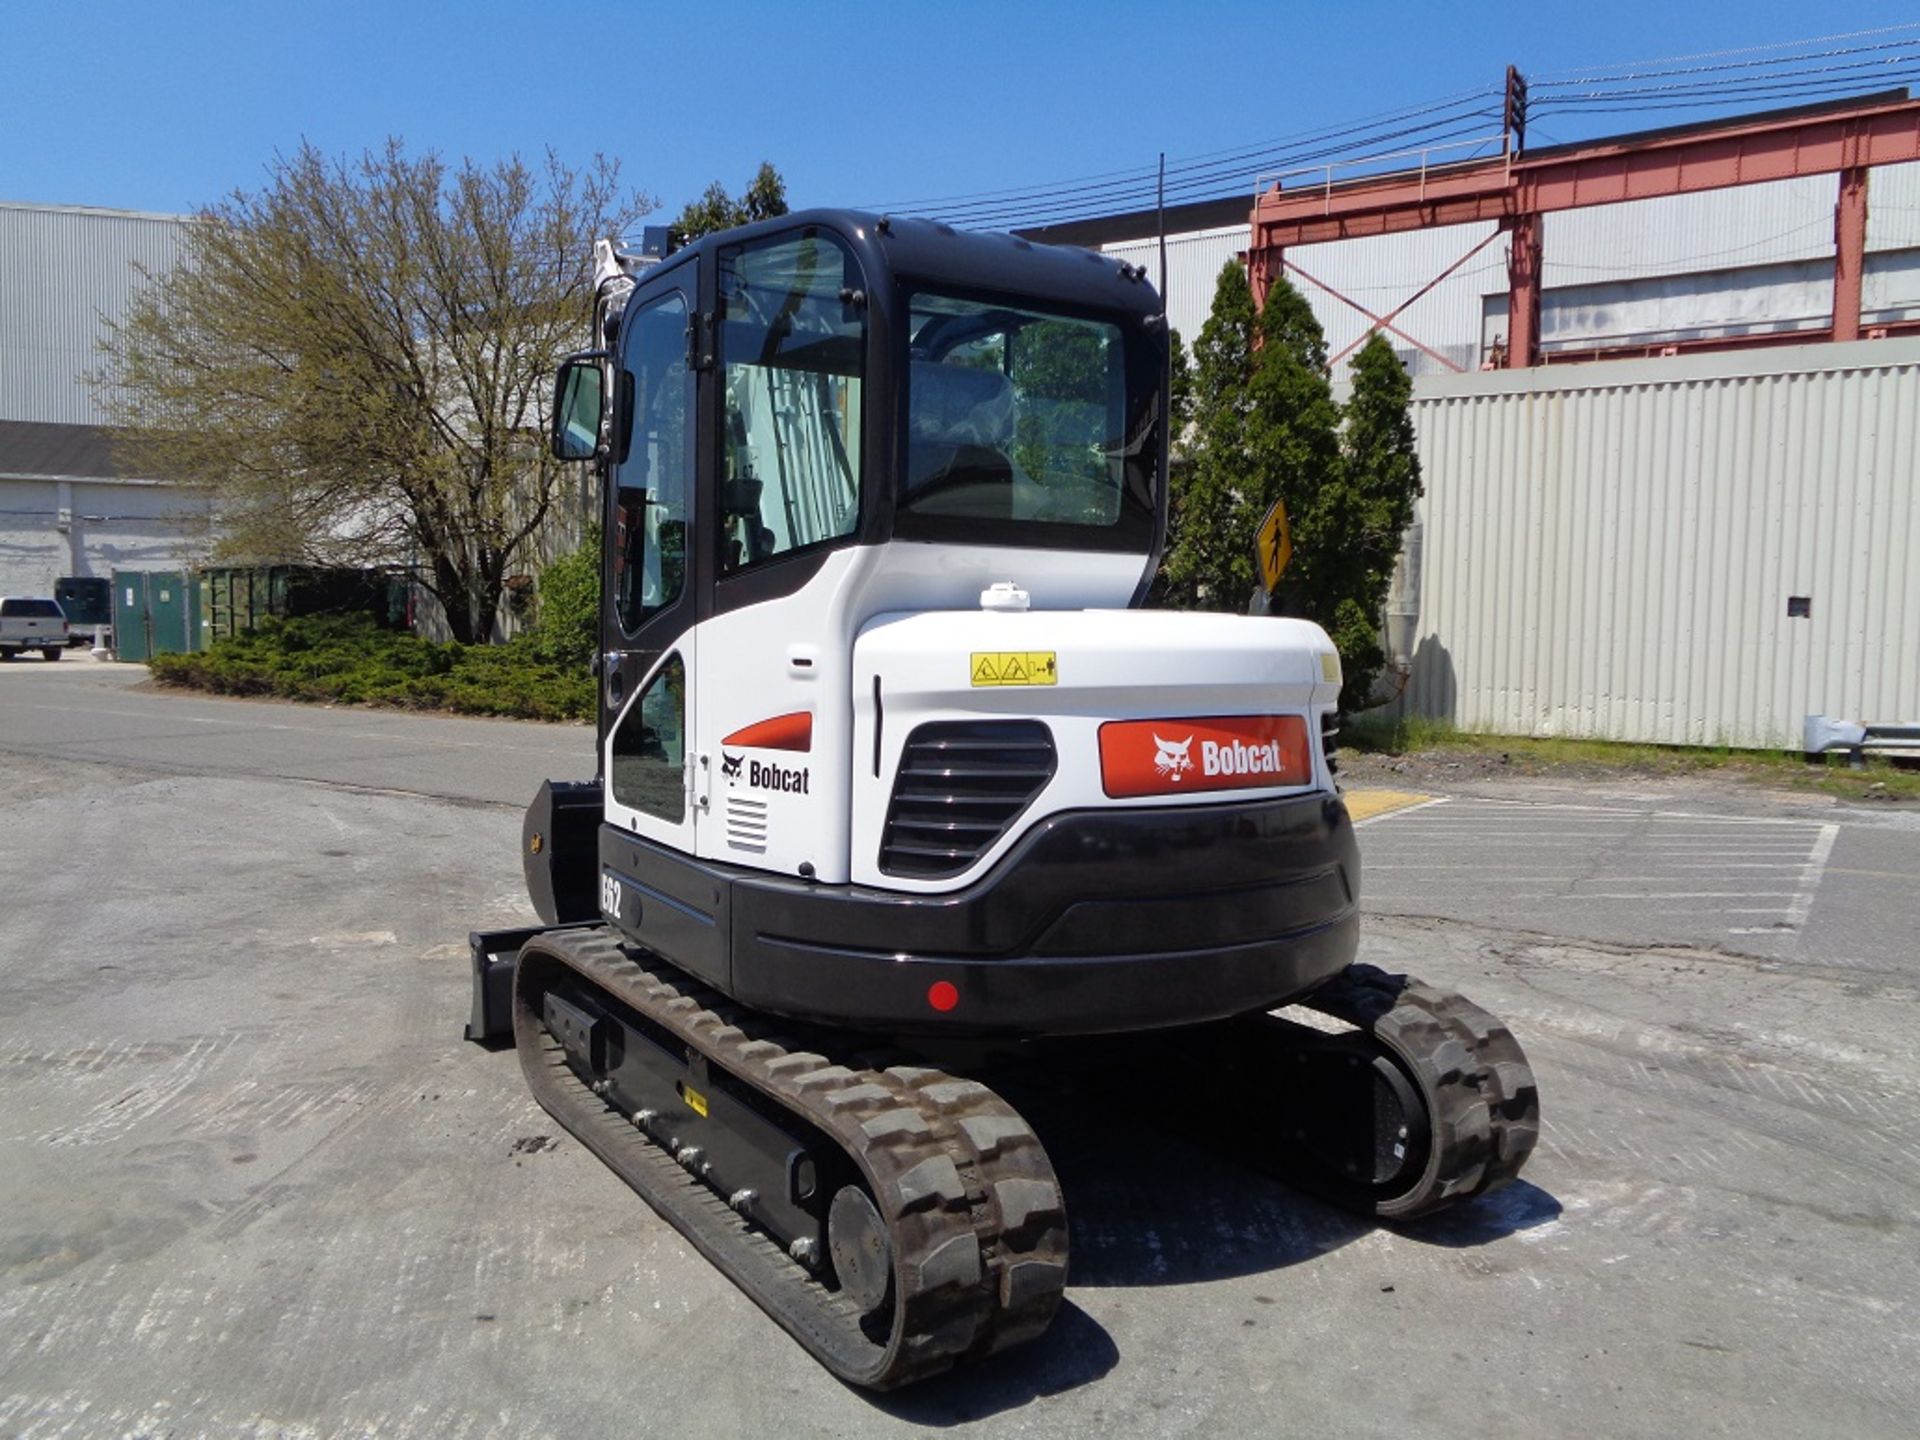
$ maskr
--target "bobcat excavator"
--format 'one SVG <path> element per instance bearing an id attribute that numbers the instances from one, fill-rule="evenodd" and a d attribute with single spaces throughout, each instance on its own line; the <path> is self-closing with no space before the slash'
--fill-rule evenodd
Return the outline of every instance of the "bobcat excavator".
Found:
<path id="1" fill-rule="evenodd" d="M 1143 271 L 1108 256 L 914 220 L 815 210 L 631 257 L 600 242 L 593 349 L 565 361 L 556 380 L 552 447 L 599 477 L 604 539 L 597 780 L 543 785 L 524 822 L 523 864 L 541 927 L 473 935 L 473 1039 L 512 1037 L 538 1101 L 838 1377 L 880 1390 L 1041 1334 L 1069 1276 L 1063 1192 L 1037 1134 L 982 1078 L 996 1046 L 1039 1066 L 1098 1035 L 1198 1120 L 1183 1129 L 1367 1215 L 1403 1220 L 1485 1192 L 1516 1176 L 1538 1134 L 1536 1086 L 1511 1033 L 1462 997 L 1355 963 L 1360 875 L 1354 832 L 1333 776 L 1340 660 L 1324 631 L 1300 619 L 1141 609 L 1167 527 L 1168 327 Z"/>

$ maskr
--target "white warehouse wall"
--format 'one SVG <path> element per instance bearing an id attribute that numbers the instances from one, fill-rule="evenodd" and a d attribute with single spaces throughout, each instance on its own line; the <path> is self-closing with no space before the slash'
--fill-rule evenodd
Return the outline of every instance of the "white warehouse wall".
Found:
<path id="1" fill-rule="evenodd" d="M 138 481 L 97 481 L 44 478 L 0 478 L 0 587 L 10 594 L 51 595 L 56 579 L 65 576 L 110 576 L 115 569 L 179 569 L 195 562 L 206 530 L 207 508 L 205 496 L 185 488 Z"/>

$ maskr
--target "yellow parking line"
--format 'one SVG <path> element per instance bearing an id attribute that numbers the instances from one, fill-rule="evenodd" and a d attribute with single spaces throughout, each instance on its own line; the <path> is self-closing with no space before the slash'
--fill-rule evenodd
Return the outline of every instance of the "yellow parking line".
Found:
<path id="1" fill-rule="evenodd" d="M 1371 788 L 1352 788 L 1345 791 L 1343 796 L 1350 817 L 1356 823 L 1433 802 L 1438 797 L 1423 793 Z"/>

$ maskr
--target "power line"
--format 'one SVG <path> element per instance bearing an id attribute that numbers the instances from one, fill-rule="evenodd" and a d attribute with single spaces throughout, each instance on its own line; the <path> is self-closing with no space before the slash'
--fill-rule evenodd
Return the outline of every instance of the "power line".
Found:
<path id="1" fill-rule="evenodd" d="M 1270 150 L 1253 151 L 1204 167 L 1187 167 L 1182 171 L 1169 170 L 1168 194 L 1188 197 L 1201 190 L 1217 194 L 1250 187 L 1253 176 L 1280 166 L 1349 152 L 1357 146 L 1376 144 L 1426 132 L 1465 119 L 1493 119 L 1490 110 L 1443 116 L 1425 125 L 1361 136 L 1318 149 Z M 1045 208 L 1046 202 L 1056 200 L 1086 201 L 1103 197 L 1114 204 L 1131 199 L 1144 200 L 1154 188 L 1151 179 L 1129 185 L 1114 184 L 1032 192 L 1007 201 L 942 206 L 930 212 L 953 223 L 986 215 Z"/>
<path id="2" fill-rule="evenodd" d="M 1907 22 L 1900 24 L 1827 35 L 1640 61 L 1627 62 L 1629 66 L 1652 66 L 1675 65 L 1734 56 L 1757 54 L 1849 40 L 1870 38 L 1920 29 L 1920 22 Z M 1596 66 L 1548 73 L 1539 83 L 1552 83 L 1553 77 L 1590 75 L 1593 70 L 1608 67 Z"/>
<path id="3" fill-rule="evenodd" d="M 1907 48 L 1915 43 L 1913 37 L 1878 45 L 1799 53 L 1762 60 L 1748 60 L 1708 66 L 1655 67 L 1612 75 L 1598 75 L 1564 79 L 1541 79 L 1530 82 L 1535 88 L 1548 89 L 1604 84 L 1670 76 L 1700 75 L 1730 72 L 1736 70 L 1765 69 L 1796 64 L 1811 60 L 1839 58 Z"/>
<path id="4" fill-rule="evenodd" d="M 955 223 L 978 225 L 1036 216 L 1064 219 L 1078 215 L 1111 213 L 1115 208 L 1147 208 L 1153 194 L 1151 185 L 1120 192 L 1098 193 L 1064 192 L 1053 205 L 1038 199 L 1028 203 L 934 211 L 932 217 Z M 1348 157 L 1342 164 L 1357 165 L 1386 158 L 1394 152 L 1355 155 L 1355 146 L 1334 146 L 1265 157 L 1264 165 L 1247 164 L 1224 172 L 1189 178 L 1167 186 L 1168 198 L 1175 201 L 1221 198 L 1241 190 L 1251 191 L 1253 178 L 1283 165 L 1311 166 L 1312 161 Z M 1367 137 L 1378 144 L 1422 135 L 1432 145 L 1466 136 L 1487 136 L 1486 123 L 1499 118 L 1491 110 L 1448 119 L 1470 119 L 1477 123 L 1436 133 L 1429 125 Z"/>
<path id="5" fill-rule="evenodd" d="M 1920 80 L 1920 21 L 1803 39 L 1553 73 L 1536 80 L 1533 113 L 1554 116 L 1700 109 L 1763 100 L 1847 94 Z M 1164 199 L 1175 204 L 1227 198 L 1276 173 L 1334 167 L 1350 171 L 1449 144 L 1478 155 L 1477 139 L 1495 143 L 1505 134 L 1486 136 L 1482 126 L 1506 118 L 1483 102 L 1503 92 L 1497 84 L 1266 142 L 1183 157 L 1166 165 Z M 1152 208 L 1158 195 L 1156 167 L 1129 167 L 1066 180 L 869 207 L 897 213 L 917 213 L 969 228 L 1027 228 Z"/>
<path id="6" fill-rule="evenodd" d="M 1873 85 L 1865 85 L 1843 92 L 1836 92 L 1830 87 L 1800 87 L 1748 92 L 1736 97 L 1721 95 L 1703 99 L 1665 98 L 1655 100 L 1606 103 L 1571 103 L 1554 107 L 1549 113 L 1557 117 L 1586 114 L 1590 115 L 1725 107 L 1732 98 L 1751 100 L 1774 99 L 1805 101 L 1813 95 L 1843 98 L 1848 94 L 1868 94 L 1885 87 L 1920 82 L 1920 67 L 1883 77 Z"/>
<path id="7" fill-rule="evenodd" d="M 1301 144 L 1310 144 L 1362 133 L 1401 121 L 1450 110 L 1497 93 L 1497 87 L 1484 87 L 1431 103 L 1384 112 L 1328 129 L 1304 131 L 1245 148 L 1235 147 L 1169 161 L 1169 177 L 1233 160 L 1255 158 Z M 1025 199 L 1084 189 L 1102 180 L 1150 180 L 1158 172 L 1154 166 L 1143 169 L 1113 171 L 1077 180 L 1047 182 L 1038 188 L 1017 188 L 863 207 L 887 212 L 938 208 L 944 212 L 978 201 Z"/>
<path id="8" fill-rule="evenodd" d="M 1878 83 L 1898 67 L 1909 67 L 1920 62 L 1920 48 L 1910 48 L 1903 54 L 1848 65 L 1819 67 L 1767 75 L 1752 75 L 1708 81 L 1683 81 L 1666 85 L 1622 86 L 1541 97 L 1534 104 L 1542 109 L 1576 101 L 1636 98 L 1669 94 L 1680 96 L 1723 94 L 1730 96 L 1749 95 L 1768 88 L 1845 88 L 1851 81 L 1823 78 L 1863 71 L 1875 73 L 1856 77 Z"/>

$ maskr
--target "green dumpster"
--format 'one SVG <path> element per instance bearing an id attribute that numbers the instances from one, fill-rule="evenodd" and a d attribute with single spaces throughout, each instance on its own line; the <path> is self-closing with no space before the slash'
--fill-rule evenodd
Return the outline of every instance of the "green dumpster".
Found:
<path id="1" fill-rule="evenodd" d="M 199 592 L 186 573 L 178 571 L 116 571 L 113 577 L 113 621 L 116 658 L 125 661 L 144 662 L 156 654 L 188 651 L 196 648 L 199 629 Z"/>

